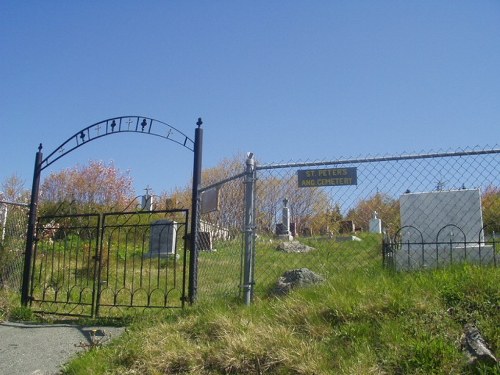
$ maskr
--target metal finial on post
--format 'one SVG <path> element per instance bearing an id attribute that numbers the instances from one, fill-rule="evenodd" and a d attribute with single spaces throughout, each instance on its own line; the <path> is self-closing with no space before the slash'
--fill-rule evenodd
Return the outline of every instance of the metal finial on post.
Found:
<path id="1" fill-rule="evenodd" d="M 39 152 L 41 152 L 42 148 L 43 148 L 42 143 L 40 143 L 38 149 Z"/>
<path id="2" fill-rule="evenodd" d="M 202 117 L 198 118 L 198 120 L 196 124 L 198 127 L 198 128 L 201 127 L 201 126 L 203 123 L 202 119 L 200 118 Z"/>

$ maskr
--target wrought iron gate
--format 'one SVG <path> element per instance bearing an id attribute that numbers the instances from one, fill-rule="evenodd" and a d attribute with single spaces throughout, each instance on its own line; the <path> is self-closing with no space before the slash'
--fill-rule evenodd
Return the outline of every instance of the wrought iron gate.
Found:
<path id="1" fill-rule="evenodd" d="M 188 209 L 141 212 L 44 216 L 38 218 L 30 287 L 30 303 L 33 311 L 54 314 L 78 316 L 121 316 L 129 310 L 152 308 L 179 308 L 184 306 L 185 300 Z"/>

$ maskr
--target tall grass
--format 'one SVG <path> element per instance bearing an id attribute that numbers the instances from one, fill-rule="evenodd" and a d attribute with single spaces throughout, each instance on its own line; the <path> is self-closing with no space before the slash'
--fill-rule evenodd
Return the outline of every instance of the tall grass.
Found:
<path id="1" fill-rule="evenodd" d="M 470 265 L 459 265 L 446 269 L 408 273 L 395 273 L 383 270 L 375 263 L 369 267 L 323 269 L 328 276 L 323 284 L 295 290 L 285 297 L 275 298 L 261 292 L 252 307 L 245 307 L 220 298 L 200 303 L 185 310 L 147 312 L 140 320 L 132 324 L 128 332 L 106 348 L 91 351 L 69 364 L 65 370 L 67 374 L 353 374 L 500 374 L 498 365 L 479 364 L 470 366 L 460 347 L 460 340 L 465 322 L 472 322 L 476 324 L 495 353 L 500 352 L 500 274 L 497 269 Z M 270 262 L 273 277 L 280 274 L 283 261 Z M 268 252 L 270 257 L 277 256 L 267 245 L 257 249 L 262 253 Z M 228 277 L 232 278 L 237 276 L 229 272 Z M 214 277 L 223 277 L 214 271 Z"/>

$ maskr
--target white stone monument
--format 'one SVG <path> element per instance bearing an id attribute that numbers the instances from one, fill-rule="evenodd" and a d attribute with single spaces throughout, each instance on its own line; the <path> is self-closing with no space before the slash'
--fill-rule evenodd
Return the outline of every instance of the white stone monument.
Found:
<path id="1" fill-rule="evenodd" d="M 177 222 L 163 219 L 164 220 L 157 220 L 151 224 L 151 228 L 150 247 L 148 257 L 160 257 L 160 258 L 173 256 L 177 256 Z"/>
<path id="2" fill-rule="evenodd" d="M 405 269 L 434 268 L 465 261 L 486 264 L 492 263 L 494 259 L 493 248 L 485 244 L 484 239 L 481 203 L 481 195 L 479 189 L 462 189 L 464 190 L 440 191 L 404 194 L 400 197 L 401 235 L 401 247 L 395 252 L 394 257 L 396 268 Z"/>
<path id="3" fill-rule="evenodd" d="M 8 211 L 7 204 L 3 203 L 0 203 L 0 225 L 1 237 L 1 241 L 4 241 L 5 239 L 6 226 L 7 216 Z"/>
<path id="4" fill-rule="evenodd" d="M 381 219 L 378 218 L 378 214 L 377 211 L 374 211 L 373 216 L 369 223 L 369 232 L 374 233 L 382 233 L 382 224 Z"/>

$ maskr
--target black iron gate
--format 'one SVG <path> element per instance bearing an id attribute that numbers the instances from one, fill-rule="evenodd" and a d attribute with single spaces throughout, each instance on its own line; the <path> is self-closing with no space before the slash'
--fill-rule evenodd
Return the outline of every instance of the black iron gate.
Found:
<path id="1" fill-rule="evenodd" d="M 61 286 L 63 281 L 57 279 L 61 274 L 65 283 L 69 275 L 77 279 L 76 275 L 58 271 L 54 276 L 53 265 L 50 270 L 42 268 L 45 263 L 35 264 L 34 257 L 37 237 L 37 214 L 41 175 L 42 171 L 67 154 L 74 150 L 102 137 L 122 133 L 134 133 L 155 136 L 175 143 L 193 152 L 193 169 L 190 238 L 191 255 L 189 259 L 188 299 L 190 303 L 195 303 L 197 296 L 197 287 L 198 249 L 197 245 L 198 233 L 198 209 L 200 200 L 199 191 L 201 179 L 203 129 L 201 117 L 196 123 L 195 136 L 193 140 L 177 129 L 161 121 L 142 116 L 121 116 L 104 120 L 84 128 L 70 137 L 44 158 L 41 143 L 38 148 L 35 159 L 26 241 L 26 246 L 21 294 L 21 300 L 23 307 L 36 301 L 45 301 L 47 296 L 53 295 L 53 304 L 59 307 L 61 295 L 66 293 L 66 305 L 73 303 L 73 288 L 68 289 Z M 91 298 L 87 296 L 90 292 L 87 286 L 80 285 L 80 295 L 77 299 L 76 306 L 82 306 L 82 302 L 91 299 L 89 315 L 98 313 L 101 300 L 102 289 L 101 282 L 98 287 L 92 286 Z M 42 257 L 46 256 L 71 268 L 72 264 L 66 265 L 66 255 L 62 255 L 62 260 L 56 255 L 57 249 L 48 250 L 55 254 L 45 253 L 44 246 L 37 250 Z M 113 298 L 113 306 L 121 306 L 122 297 L 120 293 L 125 294 L 128 287 L 124 286 Z M 154 303 L 153 293 L 146 292 L 147 297 L 144 303 L 148 307 Z M 135 291 L 131 291 L 130 305 L 134 305 L 138 298 Z M 96 263 L 101 257 L 101 248 L 99 244 L 99 252 L 94 256 Z M 174 294 L 170 291 L 164 297 L 165 301 L 170 300 Z M 96 267 L 91 268 L 89 264 L 89 272 L 96 272 Z M 97 236 L 102 226 L 98 225 Z M 38 269 L 38 278 L 33 272 Z M 103 261 L 99 261 L 99 272 Z M 188 222 L 184 222 L 184 232 Z M 54 243 L 49 242 L 47 249 Z M 100 244 L 98 236 L 95 242 Z M 106 279 L 100 281 L 107 284 Z M 186 263 L 183 258 L 183 268 Z M 40 284 L 34 284 L 37 279 Z M 127 278 L 123 277 L 126 285 Z M 42 228 L 40 233 L 44 237 Z M 50 276 L 44 274 L 48 271 Z M 37 293 L 42 293 L 39 298 Z"/>
<path id="2" fill-rule="evenodd" d="M 51 314 L 82 316 L 121 316 L 129 310 L 152 308 L 183 308 L 186 298 L 185 292 L 186 280 L 186 244 L 188 221 L 188 210 L 178 210 L 148 211 L 77 215 L 43 216 L 38 219 L 30 288 L 30 303 L 33 311 Z"/>

